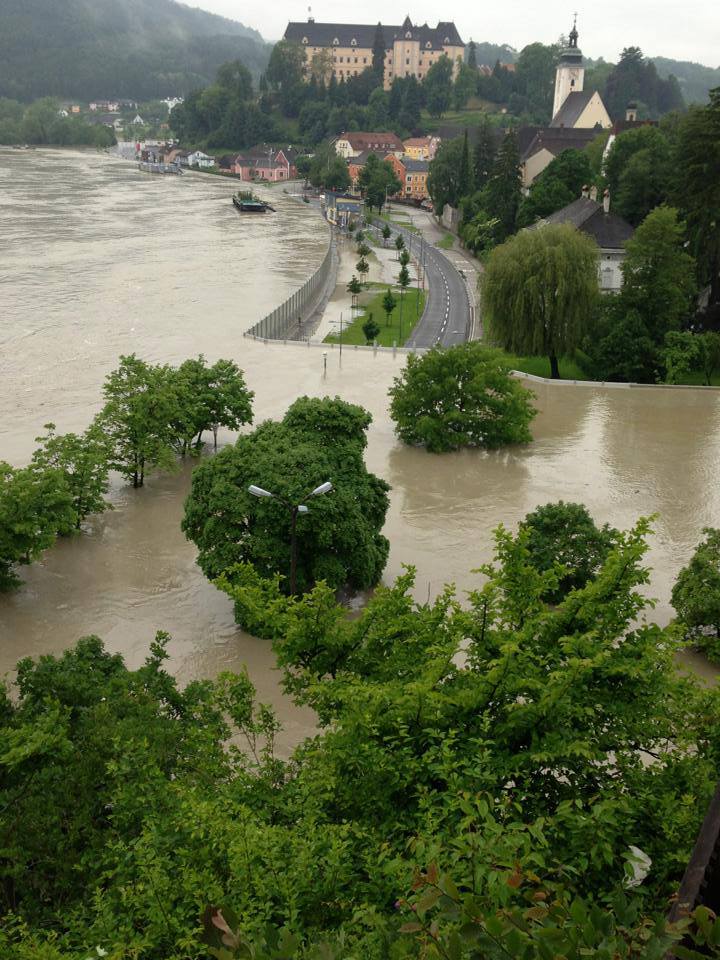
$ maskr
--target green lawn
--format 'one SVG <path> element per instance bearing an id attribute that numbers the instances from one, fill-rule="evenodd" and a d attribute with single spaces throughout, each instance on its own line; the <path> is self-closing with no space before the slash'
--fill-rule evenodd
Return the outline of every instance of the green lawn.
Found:
<path id="1" fill-rule="evenodd" d="M 410 336 L 418 318 L 422 316 L 425 300 L 425 293 L 420 290 L 419 301 L 416 288 L 409 288 L 404 295 L 404 301 L 402 315 L 402 338 L 400 334 L 400 298 L 399 289 L 393 287 L 393 294 L 398 302 L 390 317 L 389 326 L 387 322 L 387 316 L 382 306 L 382 301 L 388 286 L 382 284 L 382 290 L 372 297 L 364 307 L 362 312 L 343 330 L 342 340 L 343 344 L 356 345 L 366 345 L 366 339 L 361 327 L 371 312 L 380 329 L 377 339 L 379 346 L 392 346 L 394 341 L 399 346 L 403 345 Z M 340 343 L 339 335 L 327 335 L 323 341 L 329 343 Z"/>
<path id="2" fill-rule="evenodd" d="M 440 248 L 445 250 L 449 250 L 453 248 L 455 237 L 450 233 L 446 233 L 441 240 L 437 242 L 436 246 Z"/>
<path id="3" fill-rule="evenodd" d="M 550 364 L 548 358 L 542 357 L 518 357 L 507 353 L 507 360 L 512 369 L 550 379 Z M 589 380 L 588 376 L 572 358 L 563 358 L 559 360 L 561 379 L 578 380 Z"/>

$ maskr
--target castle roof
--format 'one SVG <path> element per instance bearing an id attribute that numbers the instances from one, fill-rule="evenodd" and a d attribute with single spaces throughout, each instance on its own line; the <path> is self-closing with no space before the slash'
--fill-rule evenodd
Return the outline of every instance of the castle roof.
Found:
<path id="1" fill-rule="evenodd" d="M 377 25 L 318 23 L 310 21 L 289 22 L 284 35 L 285 40 L 310 46 L 327 47 L 336 46 L 348 48 L 353 46 L 370 49 L 373 47 Z M 413 25 L 408 16 L 403 24 L 397 26 L 381 25 L 382 32 L 386 49 L 392 49 L 395 40 L 410 39 L 419 41 L 421 46 L 427 49 L 439 50 L 446 46 L 465 46 L 453 22 L 439 22 L 435 28 L 429 27 L 427 23 L 420 26 Z"/>

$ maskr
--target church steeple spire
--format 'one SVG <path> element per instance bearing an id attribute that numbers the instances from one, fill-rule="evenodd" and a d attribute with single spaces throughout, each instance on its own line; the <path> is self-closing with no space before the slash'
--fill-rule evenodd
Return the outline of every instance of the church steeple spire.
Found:
<path id="1" fill-rule="evenodd" d="M 571 31 L 569 35 L 569 42 L 568 46 L 571 48 L 576 49 L 578 45 L 577 17 L 577 13 L 574 14 L 573 26 Z"/>

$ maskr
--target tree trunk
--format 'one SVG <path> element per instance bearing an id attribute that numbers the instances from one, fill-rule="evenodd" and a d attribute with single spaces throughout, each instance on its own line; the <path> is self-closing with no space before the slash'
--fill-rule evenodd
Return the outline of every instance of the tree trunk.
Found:
<path id="1" fill-rule="evenodd" d="M 554 353 L 549 355 L 550 366 L 551 370 L 551 379 L 560 379 L 559 365 L 557 356 Z"/>

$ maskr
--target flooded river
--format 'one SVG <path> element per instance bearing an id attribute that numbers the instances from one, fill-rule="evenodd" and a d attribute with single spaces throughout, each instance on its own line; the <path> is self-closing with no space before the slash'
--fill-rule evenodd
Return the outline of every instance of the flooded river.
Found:
<path id="1" fill-rule="evenodd" d="M 399 446 L 386 415 L 386 392 L 403 358 L 363 351 L 330 351 L 324 377 L 321 348 L 260 344 L 244 339 L 241 333 L 300 284 L 325 253 L 326 229 L 315 212 L 277 194 L 278 215 L 240 219 L 228 202 L 233 185 L 208 177 L 159 178 L 140 174 L 129 166 L 96 154 L 0 151 L 0 457 L 15 464 L 26 463 L 44 421 L 53 420 L 61 431 L 83 428 L 98 408 L 103 377 L 121 354 L 134 351 L 148 360 L 175 362 L 194 354 L 236 359 L 255 393 L 256 420 L 280 415 L 298 394 L 337 395 L 370 408 L 374 418 L 369 437 L 368 465 L 393 485 L 386 532 L 392 544 L 386 579 L 391 580 L 407 562 L 418 567 L 417 597 L 424 599 L 451 580 L 463 591 L 478 583 L 470 571 L 492 556 L 492 530 L 500 521 L 512 526 L 538 504 L 561 498 L 586 502 L 596 520 L 626 527 L 641 515 L 658 514 L 648 562 L 654 568 L 649 594 L 659 600 L 653 616 L 663 624 L 672 616 L 668 594 L 706 525 L 720 525 L 720 391 L 627 389 L 534 385 L 540 412 L 534 426 L 535 441 L 527 447 L 491 453 L 467 452 L 439 457 Z M 282 700 L 268 645 L 236 630 L 229 601 L 205 581 L 178 526 L 190 477 L 187 471 L 152 478 L 142 491 L 113 485 L 114 511 L 94 519 L 87 532 L 50 550 L 42 561 L 23 571 L 23 588 L 0 598 L 0 673 L 11 669 L 20 656 L 60 651 L 83 634 L 97 633 L 134 666 L 142 660 L 156 628 L 171 632 L 172 669 L 184 680 L 246 665 L 263 700 L 274 703 L 286 728 L 286 746 L 311 727 L 312 717 Z"/>

